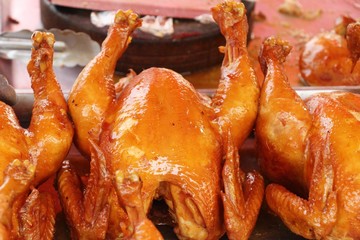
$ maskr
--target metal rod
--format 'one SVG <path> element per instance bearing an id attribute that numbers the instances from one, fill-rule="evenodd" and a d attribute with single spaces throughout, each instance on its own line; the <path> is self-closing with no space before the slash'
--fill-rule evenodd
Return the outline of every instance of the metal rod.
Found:
<path id="1" fill-rule="evenodd" d="M 30 39 L 26 39 L 9 37 L 0 37 L 0 49 L 5 50 L 28 50 L 30 51 L 32 47 L 32 42 Z M 65 43 L 60 41 L 56 41 L 54 45 L 54 51 L 57 52 L 64 52 L 66 49 L 66 45 Z"/>

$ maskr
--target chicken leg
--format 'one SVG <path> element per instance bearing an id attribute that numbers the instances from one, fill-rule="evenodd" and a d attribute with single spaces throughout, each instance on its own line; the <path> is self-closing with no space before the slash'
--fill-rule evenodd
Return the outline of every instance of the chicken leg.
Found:
<path id="1" fill-rule="evenodd" d="M 264 191 L 264 184 L 262 176 L 258 173 L 254 171 L 246 175 L 240 168 L 240 161 L 238 152 L 243 143 L 253 129 L 258 109 L 258 100 L 260 91 L 256 76 L 247 51 L 247 39 L 248 25 L 246 15 L 246 9 L 242 3 L 228 1 L 218 5 L 212 9 L 213 16 L 226 40 L 226 46 L 221 49 L 225 54 L 221 69 L 221 76 L 218 88 L 212 102 L 218 124 L 222 133 L 226 155 L 225 161 L 222 172 L 222 177 L 224 185 L 224 192 L 221 194 L 224 207 L 224 218 L 228 239 L 248 239 L 255 225 L 262 202 Z"/>
<path id="2" fill-rule="evenodd" d="M 35 177 L 33 185 L 37 185 L 45 180 L 50 176 L 56 173 L 67 154 L 71 146 L 74 132 L 73 127 L 68 115 L 68 107 L 56 77 L 52 66 L 53 58 L 53 45 L 55 41 L 53 34 L 42 32 L 35 32 L 32 37 L 34 47 L 32 51 L 32 56 L 27 68 L 30 76 L 35 100 L 30 125 L 27 131 L 27 139 L 29 147 L 29 151 L 33 159 L 37 159 Z"/>
<path id="3" fill-rule="evenodd" d="M 72 117 L 75 127 L 75 135 L 74 140 L 77 147 L 85 156 L 90 157 L 90 145 L 87 139 L 98 139 L 102 122 L 106 111 L 114 101 L 116 96 L 113 74 L 118 60 L 127 48 L 131 41 L 131 35 L 134 30 L 141 25 L 141 20 L 136 14 L 129 10 L 124 12 L 119 10 L 116 14 L 113 25 L 109 28 L 108 35 L 102 44 L 102 50 L 91 62 L 87 64 L 78 77 L 70 92 L 68 101 L 70 113 Z"/>
<path id="4" fill-rule="evenodd" d="M 304 154 L 311 125 L 311 117 L 300 97 L 292 89 L 283 70 L 283 64 L 291 48 L 288 43 L 282 40 L 271 37 L 264 41 L 260 54 L 260 63 L 265 75 L 265 79 L 261 91 L 259 113 L 256 124 L 256 130 L 257 147 L 259 155 L 259 163 L 261 171 L 266 177 L 295 191 L 300 194 L 307 194 L 307 185 L 304 174 L 304 169 L 306 158 Z"/>
<path id="5" fill-rule="evenodd" d="M 261 154 L 275 157 L 266 159 L 267 163 L 263 163 L 263 170 L 269 173 L 270 180 L 276 179 L 281 184 L 271 183 L 266 189 L 266 201 L 270 209 L 281 218 L 286 225 L 295 233 L 309 239 L 356 239 L 360 238 L 359 203 L 359 172 L 360 166 L 358 161 L 360 154 L 358 150 L 360 142 L 359 131 L 360 96 L 350 93 L 343 92 L 323 93 L 314 95 L 304 101 L 299 98 L 296 93 L 284 80 L 285 75 L 279 63 L 284 60 L 287 43 L 279 39 L 269 38 L 264 41 L 260 57 L 267 70 L 265 83 L 260 102 L 259 125 L 256 130 L 261 149 Z M 303 198 L 283 186 L 293 186 L 295 180 L 301 187 L 304 183 L 308 190 Z M 287 138 L 290 146 L 282 149 L 280 145 L 271 145 Z M 281 139 L 270 141 L 272 133 L 276 133 Z M 298 153 L 298 160 L 293 159 L 294 152 Z M 275 103 L 281 102 L 281 107 Z M 294 150 L 291 146 L 298 146 Z M 280 116 L 288 116 L 284 119 Z M 295 174 L 299 179 L 294 178 Z M 295 141 L 296 145 L 291 145 Z"/>
<path id="6" fill-rule="evenodd" d="M 220 48 L 224 53 L 224 57 L 221 69 L 221 75 L 218 88 L 213 98 L 211 104 L 216 114 L 216 120 L 222 129 L 230 128 L 234 145 L 239 149 L 253 128 L 257 114 L 258 106 L 258 102 L 260 91 L 259 86 L 247 49 L 247 39 L 248 25 L 246 15 L 246 10 L 243 4 L 232 1 L 228 1 L 218 5 L 212 9 L 213 16 L 226 40 L 226 45 Z"/>
<path id="7" fill-rule="evenodd" d="M 114 103 L 116 96 L 113 75 L 117 61 L 126 49 L 131 40 L 131 35 L 134 30 L 141 25 L 141 21 L 136 14 L 131 11 L 123 11 L 119 10 L 115 16 L 114 23 L 109 27 L 108 36 L 102 44 L 102 50 L 82 71 L 78 77 L 70 93 L 68 101 L 70 111 L 75 127 L 75 143 L 84 156 L 91 157 L 91 148 L 94 156 L 102 156 L 102 151 L 98 148 L 91 147 L 92 145 L 97 146 L 100 132 L 105 113 L 109 107 Z M 73 236 L 78 239 L 90 237 L 103 236 L 107 235 L 112 238 L 116 238 L 121 234 L 126 236 L 128 234 L 126 228 L 121 227 L 122 222 L 127 222 L 128 220 L 123 208 L 118 206 L 118 201 L 114 187 L 108 192 L 102 190 L 103 186 L 107 184 L 108 180 L 97 179 L 97 181 L 90 181 L 86 187 L 88 195 L 82 203 L 84 208 L 79 212 L 71 203 L 78 201 L 83 198 L 82 187 L 75 170 L 70 163 L 65 163 L 59 175 L 58 182 L 63 205 L 68 217 L 68 221 L 73 229 Z M 101 212 L 102 226 L 97 229 L 95 235 L 93 227 L 90 223 L 90 218 L 95 219 L 99 217 L 99 211 L 90 212 L 87 220 L 88 224 L 84 223 L 82 215 L 89 208 L 95 207 L 104 208 Z M 93 171 L 101 173 L 96 164 L 92 160 Z M 98 196 L 96 202 L 91 196 L 99 193 L 103 193 Z"/>
<path id="8" fill-rule="evenodd" d="M 131 232 L 130 237 L 142 236 L 141 228 L 152 229 L 150 236 L 159 236 L 146 216 L 150 209 L 154 199 L 163 198 L 167 205 L 175 223 L 174 230 L 178 237 L 184 239 L 219 239 L 224 233 L 221 196 L 222 186 L 221 172 L 223 158 L 229 150 L 229 158 L 224 179 L 224 192 L 227 216 L 237 216 L 233 221 L 228 219 L 230 224 L 237 223 L 243 228 L 239 230 L 228 228 L 228 232 L 235 238 L 237 232 L 242 231 L 245 238 L 251 232 L 259 210 L 263 196 L 263 180 L 258 174 L 252 173 L 245 178 L 239 168 L 238 156 L 232 153 L 238 151 L 243 142 L 252 129 L 256 118 L 259 89 L 246 49 L 247 24 L 244 4 L 234 1 L 228 1 L 215 7 L 213 13 L 227 41 L 219 89 L 210 105 L 183 76 L 169 69 L 155 67 L 144 70 L 137 75 L 129 75 L 129 83 L 117 85 L 119 90 L 115 90 L 114 83 L 108 77 L 114 69 L 107 68 L 108 64 L 116 61 L 121 53 L 127 45 L 130 33 L 138 25 L 132 12 L 119 13 L 119 16 L 126 16 L 123 23 L 116 27 L 118 31 L 110 30 L 107 38 L 104 42 L 102 52 L 86 67 L 77 80 L 70 94 L 69 103 L 77 134 L 77 145 L 86 155 L 90 137 L 96 143 L 103 154 L 121 206 L 127 213 L 129 222 L 119 223 L 120 227 Z M 140 179 L 134 182 L 128 181 L 135 174 Z M 119 54 L 107 54 L 109 50 Z M 134 200 L 129 202 L 123 199 Z"/>
<path id="9" fill-rule="evenodd" d="M 34 94 L 34 105 L 29 129 L 25 129 L 20 126 L 13 110 L 5 104 L 0 102 L 1 127 L 0 134 L 0 215 L 0 235 L 2 239 L 31 236 L 35 239 L 52 239 L 55 211 L 53 211 L 51 201 L 47 203 L 49 195 L 38 193 L 34 188 L 29 196 L 30 190 L 43 182 L 57 171 L 68 152 L 72 142 L 73 130 L 72 125 L 67 113 L 67 105 L 56 78 L 52 67 L 54 36 L 50 33 L 35 31 L 32 36 L 33 45 L 31 59 L 28 65 L 28 69 Z M 37 207 L 45 212 L 44 214 L 34 211 Z M 38 223 L 45 218 L 49 220 L 46 224 Z M 43 226 L 43 228 L 37 228 L 32 226 Z"/>

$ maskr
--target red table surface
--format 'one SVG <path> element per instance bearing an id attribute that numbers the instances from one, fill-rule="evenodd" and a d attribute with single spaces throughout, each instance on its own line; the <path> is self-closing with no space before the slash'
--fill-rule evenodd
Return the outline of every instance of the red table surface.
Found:
<path id="1" fill-rule="evenodd" d="M 285 69 L 292 85 L 301 85 L 298 76 L 298 60 L 300 50 L 306 40 L 322 31 L 328 31 L 334 27 L 336 19 L 342 15 L 350 16 L 356 19 L 360 19 L 360 0 L 323 0 L 319 1 L 301 0 L 298 1 L 302 6 L 303 11 L 314 11 L 321 10 L 321 14 L 316 18 L 312 20 L 307 20 L 300 17 L 289 16 L 279 13 L 278 8 L 285 0 L 257 0 L 254 14 L 263 13 L 267 19 L 262 22 L 254 22 L 253 35 L 254 37 L 250 45 L 251 54 L 255 59 L 257 56 L 259 47 L 264 38 L 272 35 L 280 37 L 290 42 L 293 47 L 292 51 L 288 57 L 285 65 Z M 256 68 L 259 68 L 257 61 L 255 61 Z M 263 74 L 259 73 L 260 79 Z"/>

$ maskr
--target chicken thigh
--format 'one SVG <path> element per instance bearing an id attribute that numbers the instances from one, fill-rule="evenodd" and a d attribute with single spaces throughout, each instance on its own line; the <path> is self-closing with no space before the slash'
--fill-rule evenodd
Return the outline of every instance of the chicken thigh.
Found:
<path id="1" fill-rule="evenodd" d="M 282 66 L 289 51 L 289 45 L 280 39 L 270 38 L 264 41 L 260 57 L 266 77 L 261 94 L 259 116 L 257 122 L 256 133 L 262 157 L 260 161 L 263 173 L 271 180 L 277 182 L 266 186 L 266 201 L 270 209 L 281 218 L 286 225 L 295 233 L 309 239 L 360 239 L 360 149 L 360 96 L 349 92 L 339 92 L 321 93 L 314 95 L 303 101 L 289 85 Z M 308 191 L 301 197 L 294 193 L 299 192 L 299 187 Z"/>
<path id="2" fill-rule="evenodd" d="M 97 226 L 94 221 L 110 219 L 96 233 L 101 237 L 128 237 L 136 239 L 161 239 L 161 236 L 147 215 L 154 199 L 164 199 L 175 222 L 175 232 L 180 239 L 219 239 L 224 233 L 224 218 L 228 236 L 232 239 L 244 239 L 249 236 L 255 224 L 263 196 L 263 179 L 258 173 L 252 172 L 247 175 L 240 170 L 238 151 L 243 142 L 251 131 L 257 114 L 259 87 L 247 53 L 246 45 L 247 25 L 244 4 L 234 1 L 229 1 L 212 8 L 213 15 L 226 39 L 226 46 L 222 48 L 225 55 L 219 87 L 212 101 L 198 93 L 191 84 L 179 74 L 171 70 L 163 68 L 152 68 L 144 70 L 139 74 L 131 77 L 128 84 L 122 88 L 116 97 L 113 75 L 116 62 L 131 41 L 130 34 L 141 24 L 137 15 L 130 11 L 118 11 L 114 21 L 102 46 L 102 51 L 92 62 L 87 65 L 77 79 L 71 91 L 68 102 L 76 131 L 76 144 L 85 155 L 92 157 L 92 169 L 84 200 L 80 213 L 71 205 L 82 197 L 78 189 L 71 189 L 73 185 L 67 183 L 77 181 L 69 164 L 64 168 L 59 177 L 60 194 L 75 238 L 83 238 Z M 113 190 L 108 188 L 110 178 L 119 201 L 104 200 L 113 195 Z M 105 228 L 114 228 L 115 223 L 120 230 L 117 236 Z M 81 212 L 86 216 L 88 212 L 92 212 L 93 218 L 83 219 Z M 113 215 L 118 218 L 118 223 L 113 219 Z"/>
<path id="3" fill-rule="evenodd" d="M 72 124 L 68 116 L 67 105 L 52 68 L 54 37 L 52 33 L 34 32 L 32 36 L 33 44 L 31 59 L 28 65 L 28 71 L 31 78 L 31 84 L 34 91 L 34 104 L 30 126 L 26 129 L 22 128 L 12 108 L 4 103 L 0 102 L 0 153 L 0 239 L 52 239 L 54 231 L 55 212 L 53 208 L 52 197 L 44 193 L 40 193 L 34 188 L 51 176 L 57 171 L 68 152 L 72 143 L 73 131 Z"/>

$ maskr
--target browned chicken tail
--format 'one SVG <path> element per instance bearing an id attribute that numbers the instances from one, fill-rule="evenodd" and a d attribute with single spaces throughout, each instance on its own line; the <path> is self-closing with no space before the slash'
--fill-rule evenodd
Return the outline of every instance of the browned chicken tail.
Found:
<path id="1" fill-rule="evenodd" d="M 125 207 L 128 216 L 131 223 L 132 234 L 128 237 L 131 239 L 140 240 L 144 239 L 153 240 L 160 240 L 164 239 L 153 223 L 147 218 L 144 205 L 142 200 L 141 193 L 142 183 L 138 176 L 134 175 L 124 178 L 121 172 L 117 172 L 116 177 L 116 182 L 119 199 L 121 201 L 121 205 Z"/>

